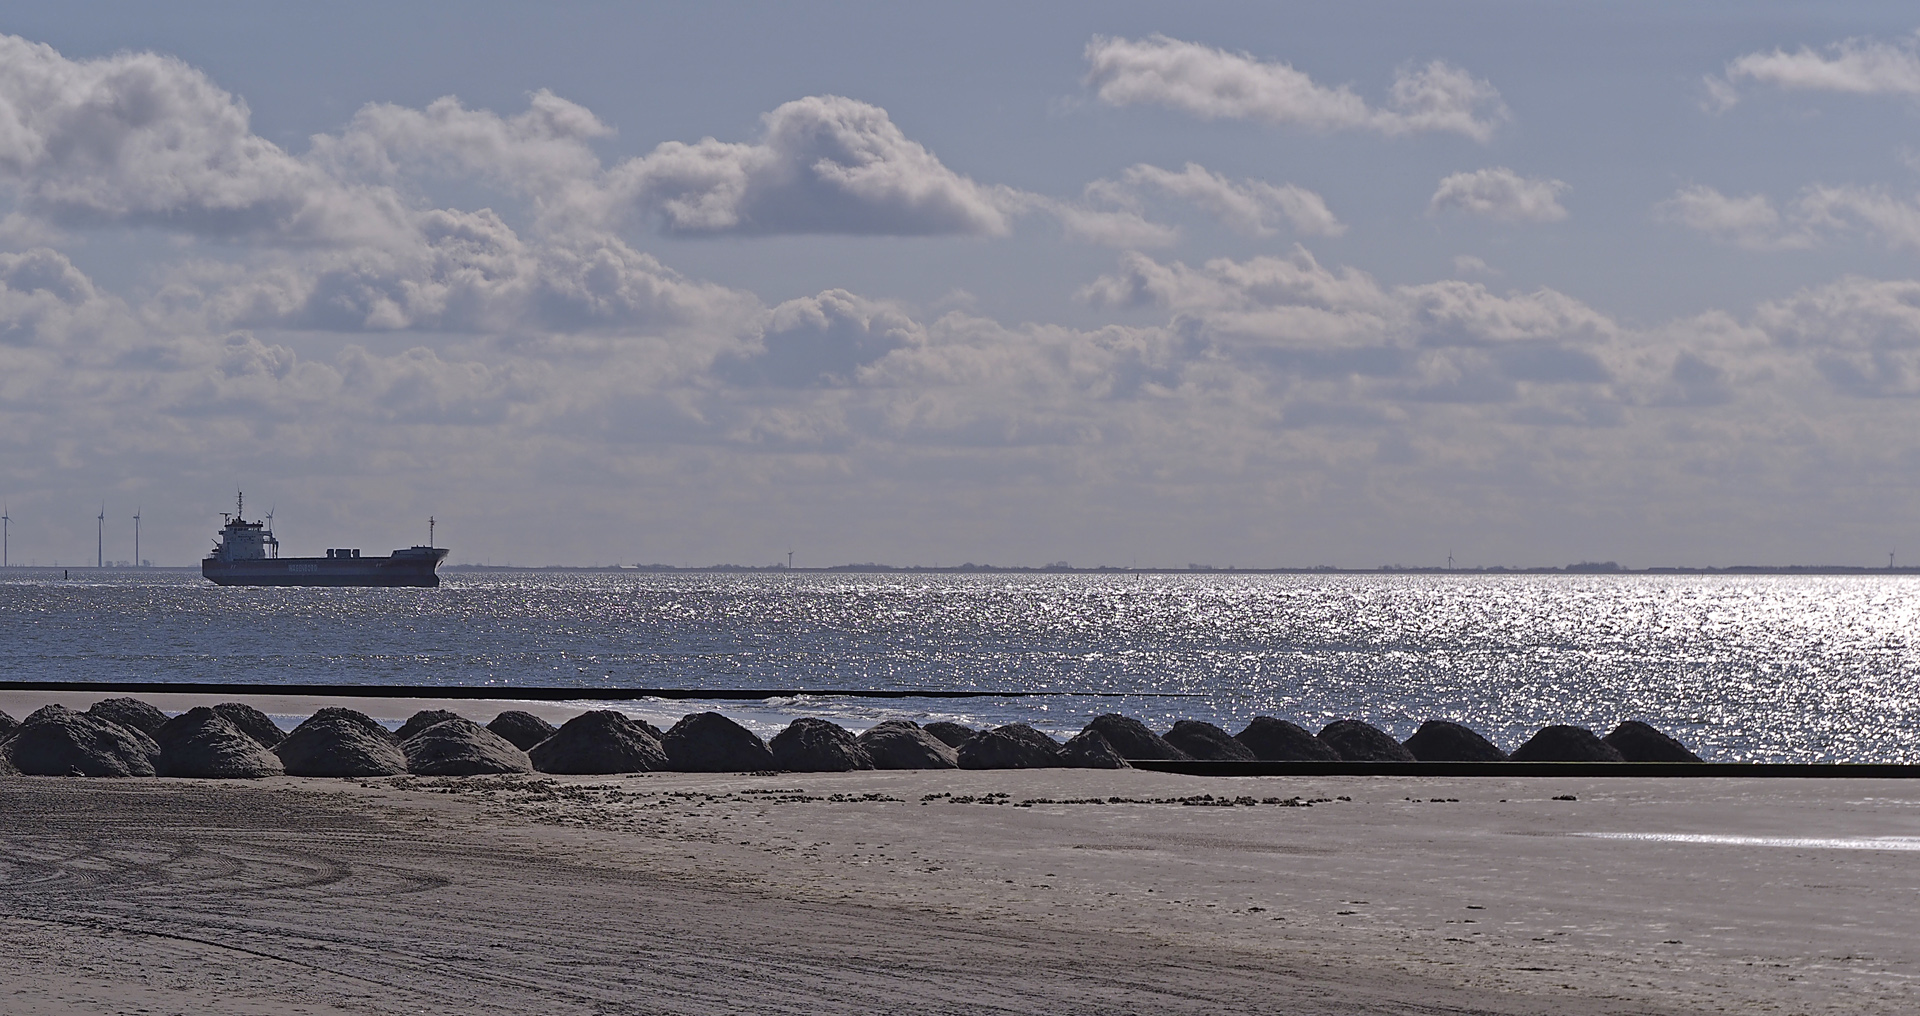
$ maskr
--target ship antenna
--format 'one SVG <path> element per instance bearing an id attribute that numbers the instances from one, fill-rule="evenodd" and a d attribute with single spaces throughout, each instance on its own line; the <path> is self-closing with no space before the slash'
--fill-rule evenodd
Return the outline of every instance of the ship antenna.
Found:
<path id="1" fill-rule="evenodd" d="M 235 516 L 236 520 L 244 521 L 244 494 L 242 490 L 237 493 L 236 511 Z"/>
<path id="2" fill-rule="evenodd" d="M 429 524 L 430 528 L 429 549 L 433 548 L 434 534 L 434 530 L 436 522 L 433 516 L 430 515 Z"/>

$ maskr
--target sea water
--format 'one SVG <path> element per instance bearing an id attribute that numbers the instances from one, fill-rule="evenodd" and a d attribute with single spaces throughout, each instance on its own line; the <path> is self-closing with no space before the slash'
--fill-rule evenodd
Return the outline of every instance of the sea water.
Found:
<path id="1" fill-rule="evenodd" d="M 990 725 L 1018 721 L 1065 736 L 1101 712 L 1125 712 L 1161 729 L 1186 716 L 1237 729 L 1257 714 L 1287 718 L 1313 729 L 1338 717 L 1361 718 L 1404 738 L 1428 717 L 1462 721 L 1509 750 L 1546 723 L 1573 723 L 1603 732 L 1621 719 L 1642 718 L 1718 761 L 1920 761 L 1920 578 L 1894 576 L 1398 575 L 1023 575 L 565 572 L 449 573 L 439 589 L 252 589 L 214 587 L 188 571 L 17 572 L 0 582 L 0 679 L 572 687 L 589 703 L 595 688 L 776 689 L 792 693 L 754 701 L 638 700 L 616 706 L 664 725 L 688 711 L 715 707 L 766 733 L 799 715 L 822 716 L 856 729 L 890 716 Z M 878 699 L 815 692 L 905 689 L 1052 693 L 1038 696 Z"/>

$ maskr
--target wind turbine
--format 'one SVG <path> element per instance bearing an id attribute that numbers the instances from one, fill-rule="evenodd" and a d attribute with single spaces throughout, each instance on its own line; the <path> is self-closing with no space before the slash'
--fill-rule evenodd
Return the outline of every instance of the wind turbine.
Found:
<path id="1" fill-rule="evenodd" d="M 133 563 L 136 568 L 141 567 L 140 546 L 140 530 L 141 508 L 137 506 L 133 519 L 135 523 L 135 557 Z"/>
<path id="2" fill-rule="evenodd" d="M 0 567 L 10 567 L 10 561 L 8 551 L 8 545 L 10 534 L 10 516 L 5 507 L 0 507 Z"/>
<path id="3" fill-rule="evenodd" d="M 98 516 L 97 535 L 97 555 L 96 568 L 104 568 L 104 557 L 103 553 L 104 541 L 104 504 L 103 502 Z"/>

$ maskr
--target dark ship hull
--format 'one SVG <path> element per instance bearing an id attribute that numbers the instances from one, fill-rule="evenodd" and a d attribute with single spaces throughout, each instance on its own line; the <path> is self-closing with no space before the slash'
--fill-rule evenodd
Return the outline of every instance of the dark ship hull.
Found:
<path id="1" fill-rule="evenodd" d="M 441 547 L 398 551 L 390 557 L 270 558 L 226 561 L 209 558 L 202 562 L 202 576 L 215 583 L 226 586 L 428 587 L 440 586 L 436 568 L 449 552 Z"/>

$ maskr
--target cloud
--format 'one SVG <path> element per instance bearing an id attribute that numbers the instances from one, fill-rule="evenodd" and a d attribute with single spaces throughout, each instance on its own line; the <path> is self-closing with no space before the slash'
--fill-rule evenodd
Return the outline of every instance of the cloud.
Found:
<path id="1" fill-rule="evenodd" d="M 62 223 L 158 225 L 202 234 L 251 237 L 295 243 L 380 242 L 398 230 L 405 211 L 390 189 L 344 185 L 250 132 L 248 108 L 183 61 L 148 53 L 121 53 L 97 60 L 70 61 L 48 46 L 0 35 L 0 182 L 13 187 L 26 207 Z"/>
<path id="2" fill-rule="evenodd" d="M 785 103 L 763 117 L 765 136 L 756 144 L 727 143 L 708 138 L 694 144 L 671 142 L 608 170 L 607 191 L 669 233 L 689 235 L 815 233 L 910 235 L 1004 235 L 1010 230 L 1009 211 L 1020 202 L 1012 192 L 983 186 L 947 168 L 924 146 L 907 138 L 881 107 L 837 96 L 816 96 Z"/>
<path id="3" fill-rule="evenodd" d="M 1505 167 L 1493 167 L 1476 171 L 1456 173 L 1443 178 L 1429 202 L 1429 215 L 1444 210 L 1453 210 L 1506 222 L 1524 222 L 1541 223 L 1562 221 L 1569 215 L 1557 197 L 1569 189 L 1569 184 L 1553 179 L 1524 177 Z"/>
<path id="4" fill-rule="evenodd" d="M 1893 43 L 1857 36 L 1818 50 L 1804 46 L 1790 53 L 1783 49 L 1745 54 L 1727 63 L 1723 77 L 1707 77 L 1706 85 L 1712 107 L 1723 111 L 1738 102 L 1737 82 L 1753 82 L 1791 91 L 1819 91 L 1858 95 L 1920 95 L 1920 56 L 1912 37 Z"/>
<path id="5" fill-rule="evenodd" d="M 756 346 L 716 364 L 716 373 L 733 384 L 784 387 L 844 386 L 852 383 L 866 367 L 897 349 L 924 341 L 924 328 L 902 310 L 888 303 L 865 299 L 844 290 L 833 290 L 809 297 L 788 301 L 775 308 Z"/>
<path id="6" fill-rule="evenodd" d="M 685 277 L 614 237 L 577 233 L 526 241 L 489 210 L 475 213 L 442 210 L 420 216 L 421 243 L 406 250 L 359 248 L 243 267 L 197 262 L 183 266 L 146 308 L 154 325 L 178 331 L 274 328 L 346 335 L 405 331 L 494 336 L 537 343 L 550 351 L 591 348 L 601 341 L 656 340 L 650 369 L 663 374 L 703 368 L 714 358 L 757 336 L 767 312 L 753 295 Z"/>
<path id="7" fill-rule="evenodd" d="M 83 336 L 99 339 L 124 319 L 125 311 L 118 301 L 98 292 L 93 284 L 63 253 L 43 247 L 16 254 L 0 253 L 0 345 L 56 347 Z"/>
<path id="8" fill-rule="evenodd" d="M 1730 197 L 1709 186 L 1697 185 L 1685 188 L 1654 208 L 1657 219 L 1689 228 L 1746 249 L 1760 251 L 1804 249 L 1834 237 L 1852 234 L 1871 235 L 1893 249 L 1920 249 L 1920 199 L 1905 199 L 1880 188 L 1818 185 L 1807 187 L 1782 212 L 1764 194 Z"/>
<path id="9" fill-rule="evenodd" d="M 1145 164 L 1131 166 L 1122 174 L 1121 181 L 1134 188 L 1151 188 L 1191 202 L 1239 232 L 1257 236 L 1273 236 L 1283 223 L 1297 233 L 1314 236 L 1339 236 L 1347 230 L 1318 194 L 1291 184 L 1276 185 L 1252 179 L 1235 182 L 1189 161 L 1179 173 Z"/>
<path id="10" fill-rule="evenodd" d="M 1032 195 L 1023 202 L 1025 208 L 1046 213 L 1058 221 L 1067 235 L 1082 241 L 1120 248 L 1136 249 L 1166 246 L 1178 241 L 1180 234 L 1178 227 L 1149 221 L 1137 206 L 1135 196 L 1129 193 L 1105 190 L 1097 182 L 1089 187 L 1088 195 L 1097 201 L 1112 202 L 1106 205 L 1064 201 Z"/>
<path id="11" fill-rule="evenodd" d="M 1753 322 L 1779 346 L 1809 360 L 1827 382 L 1846 394 L 1874 397 L 1920 397 L 1920 282 L 1909 280 L 1874 280 L 1850 276 L 1831 284 L 1804 290 L 1789 298 L 1763 303 L 1756 311 Z"/>
<path id="12" fill-rule="evenodd" d="M 524 112 L 510 116 L 465 107 L 457 97 L 447 95 L 418 110 L 387 103 L 370 103 L 359 110 L 339 135 L 315 135 L 307 161 L 342 179 L 394 184 L 421 172 L 459 180 L 482 179 L 532 198 L 544 211 L 564 210 L 573 203 L 589 203 L 603 169 L 591 143 L 616 133 L 586 108 L 543 89 L 533 92 Z"/>
<path id="13" fill-rule="evenodd" d="M 1095 36 L 1086 47 L 1087 79 L 1101 101 L 1117 106 L 1151 104 L 1175 109 L 1205 119 L 1248 119 L 1275 125 L 1296 125 L 1319 130 L 1361 129 L 1391 136 L 1424 131 L 1454 132 L 1484 142 L 1509 115 L 1493 86 L 1437 59 L 1420 68 L 1402 68 L 1391 85 L 1387 109 L 1373 107 L 1346 87 L 1328 88 L 1286 63 L 1271 62 L 1157 34 L 1138 40 Z"/>
<path id="14" fill-rule="evenodd" d="M 0 35 L 0 185 L 14 188 L 23 210 L 67 226 L 124 224 L 290 245 L 409 246 L 420 210 L 407 185 L 424 177 L 487 182 L 532 202 L 541 231 L 599 230 L 611 223 L 650 225 L 674 234 L 1006 235 L 1014 215 L 1046 203 L 1010 188 L 981 185 L 947 167 L 923 145 L 908 138 L 878 106 L 838 96 L 813 96 L 786 103 L 763 116 L 764 133 L 756 143 L 664 142 L 645 155 L 604 167 L 592 145 L 614 132 L 590 110 L 543 89 L 532 94 L 526 111 L 509 116 L 467 107 L 450 95 L 417 110 L 386 103 L 368 104 L 337 134 L 315 136 L 307 154 L 297 157 L 251 132 L 247 106 L 179 59 L 148 53 L 123 53 L 97 60 L 69 60 L 45 45 Z"/>
<path id="15" fill-rule="evenodd" d="M 1661 221 L 1680 225 L 1747 249 L 1763 250 L 1805 246 L 1812 241 L 1809 237 L 1784 235 L 1781 230 L 1781 217 L 1770 199 L 1758 194 L 1732 198 L 1709 186 L 1695 185 L 1681 189 L 1672 197 L 1655 206 L 1655 217 Z"/>

